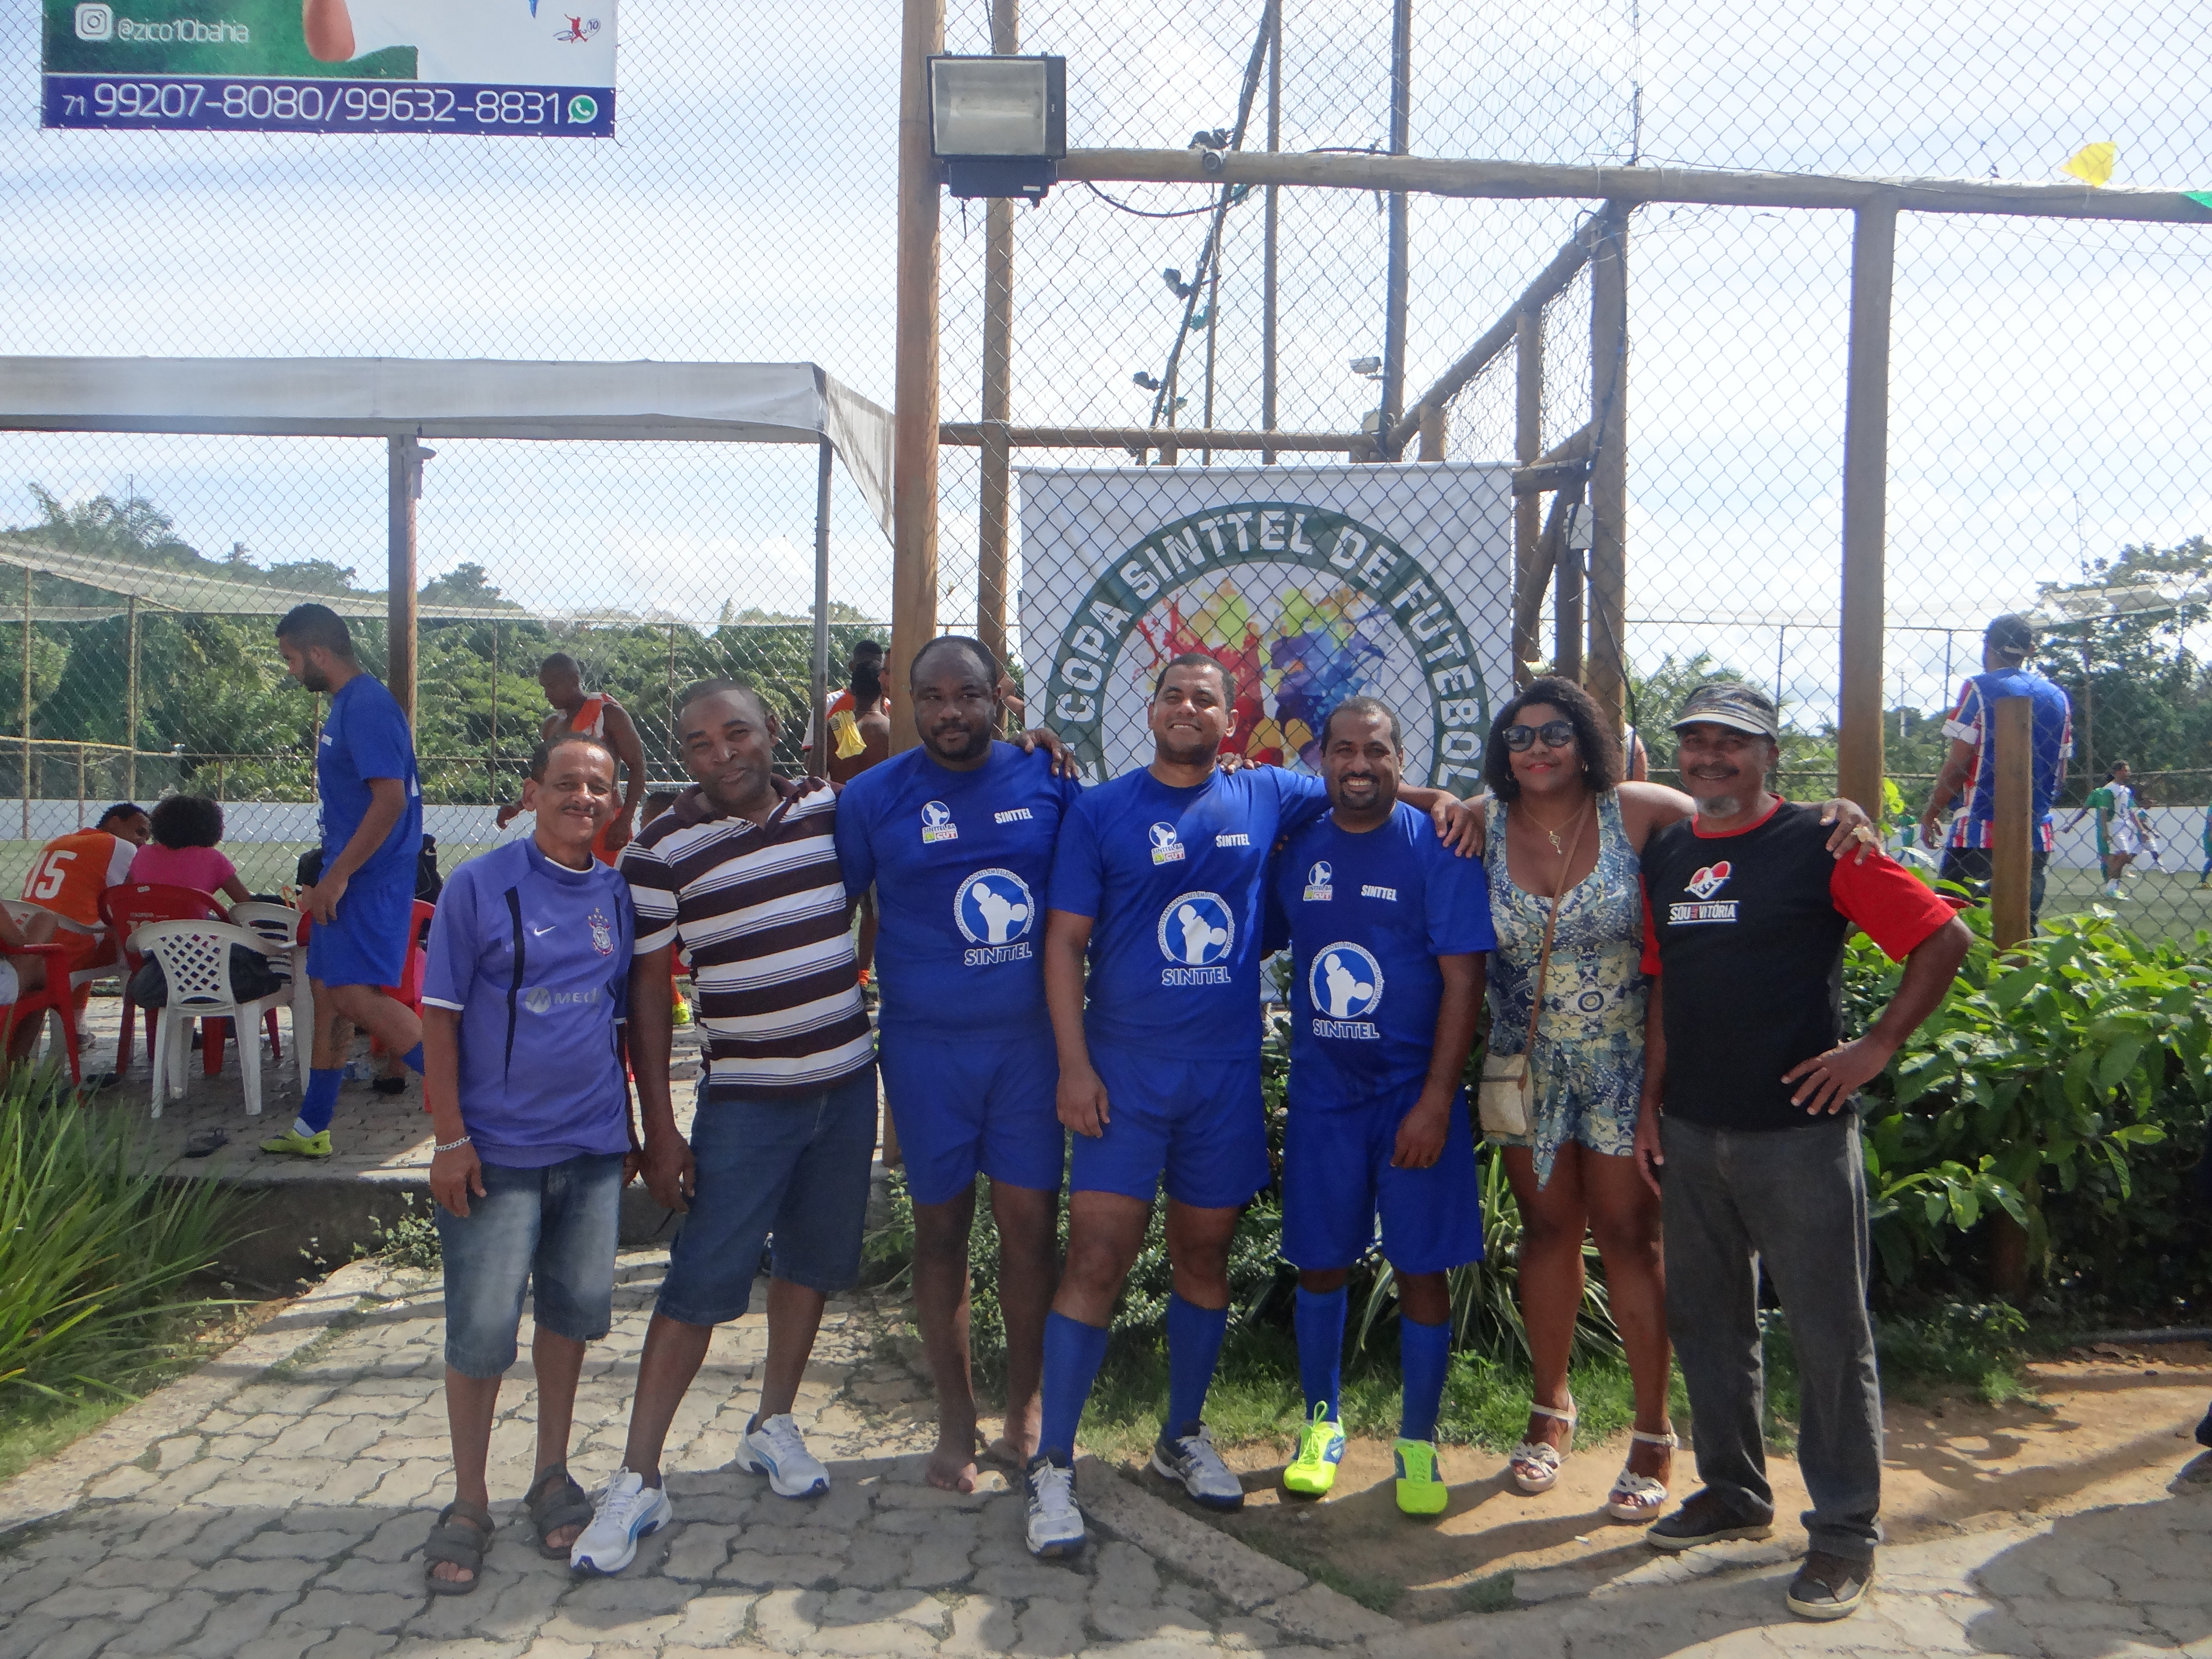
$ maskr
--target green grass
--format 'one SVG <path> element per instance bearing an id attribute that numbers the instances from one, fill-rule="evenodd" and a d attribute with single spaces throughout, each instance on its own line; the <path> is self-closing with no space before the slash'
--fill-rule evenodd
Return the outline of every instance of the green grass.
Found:
<path id="1" fill-rule="evenodd" d="M 1514 1610 L 1516 1605 L 1514 1592 L 1515 1573 L 1506 1571 L 1487 1576 L 1460 1588 L 1456 1594 L 1459 1612 L 1470 1613 L 1487 1613 Z"/>

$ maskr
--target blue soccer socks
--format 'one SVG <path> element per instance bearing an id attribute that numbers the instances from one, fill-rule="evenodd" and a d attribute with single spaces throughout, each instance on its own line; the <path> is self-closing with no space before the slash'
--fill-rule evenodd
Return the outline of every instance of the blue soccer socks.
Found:
<path id="1" fill-rule="evenodd" d="M 1316 1293 L 1299 1287 L 1295 1298 L 1295 1328 L 1300 1376 L 1308 1421 L 1313 1419 L 1316 1407 L 1325 1405 L 1327 1420 L 1340 1421 L 1340 1382 L 1342 1347 L 1348 1297 L 1347 1291 L 1342 1285 L 1333 1292 Z"/>
<path id="2" fill-rule="evenodd" d="M 1104 1328 L 1090 1326 L 1054 1311 L 1048 1313 L 1044 1330 L 1040 1449 L 1066 1460 L 1073 1459 L 1079 1425 L 1089 1395 L 1106 1352 L 1109 1333 Z"/>
<path id="3" fill-rule="evenodd" d="M 1202 1419 L 1205 1400 L 1216 1368 L 1226 1331 L 1227 1309 L 1200 1309 L 1171 1291 L 1166 1317 L 1170 1364 L 1170 1393 L 1164 1432 L 1174 1437 L 1192 1433 Z"/>
<path id="4" fill-rule="evenodd" d="M 423 1046 L 418 1042 L 407 1054 L 402 1056 L 403 1063 L 418 1076 L 424 1074 Z"/>
<path id="5" fill-rule="evenodd" d="M 1430 1326 L 1401 1316 L 1401 1346 L 1403 1391 L 1401 1438 L 1419 1442 L 1433 1441 L 1449 1367 L 1451 1331 L 1449 1322 Z"/>
<path id="6" fill-rule="evenodd" d="M 310 1137 L 327 1128 L 332 1121 L 343 1073 L 341 1068 L 311 1068 L 295 1129 L 304 1137 Z"/>

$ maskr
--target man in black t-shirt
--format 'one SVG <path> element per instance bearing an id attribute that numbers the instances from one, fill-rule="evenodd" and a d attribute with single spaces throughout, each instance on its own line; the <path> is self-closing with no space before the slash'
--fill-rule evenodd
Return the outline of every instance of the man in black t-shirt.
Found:
<path id="1" fill-rule="evenodd" d="M 1868 1205 L 1854 1097 L 1942 1000 L 1972 938 L 1945 902 L 1888 857 L 1832 860 L 1817 809 L 1788 804 L 1766 787 L 1778 753 L 1776 707 L 1755 688 L 1716 681 L 1692 691 L 1677 720 L 1680 770 L 1696 815 L 1652 835 L 1641 857 L 1647 915 L 1644 967 L 1653 977 L 1637 1157 L 1646 1180 L 1662 1192 L 1668 1325 L 1688 1389 L 1701 1490 L 1646 1534 L 1661 1550 L 1770 1534 L 1774 1504 L 1765 1469 L 1758 1279 L 1763 1266 L 1788 1317 L 1800 1375 L 1799 1464 L 1810 1496 L 1810 1551 L 1788 1593 L 1790 1611 L 1814 1620 L 1844 1617 L 1863 1599 L 1879 1536 L 1881 1404 L 1868 1309 Z M 1844 1042 L 1841 1010 L 1843 943 L 1855 925 L 1907 967 L 1893 1000 L 1863 1036 Z"/>

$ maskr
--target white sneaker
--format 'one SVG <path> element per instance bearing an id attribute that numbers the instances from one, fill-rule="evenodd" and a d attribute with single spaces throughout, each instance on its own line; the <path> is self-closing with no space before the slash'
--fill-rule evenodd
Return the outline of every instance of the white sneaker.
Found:
<path id="1" fill-rule="evenodd" d="M 1237 1476 L 1228 1470 L 1212 1444 L 1209 1432 L 1201 1424 L 1194 1434 L 1172 1437 L 1164 1433 L 1155 1445 L 1151 1468 L 1163 1477 L 1180 1482 L 1191 1499 L 1211 1509 L 1237 1510 L 1243 1506 L 1244 1492 Z"/>
<path id="2" fill-rule="evenodd" d="M 646 1487 L 640 1474 L 621 1468 L 594 1498 L 592 1518 L 571 1547 L 570 1565 L 573 1571 L 605 1575 L 619 1572 L 635 1559 L 639 1539 L 659 1530 L 673 1519 L 673 1506 L 663 1487 Z"/>
<path id="3" fill-rule="evenodd" d="M 1085 1523 L 1073 1497 L 1074 1474 L 1071 1467 L 1058 1464 L 1042 1455 L 1031 1460 L 1026 1470 L 1027 1517 L 1026 1542 L 1032 1555 L 1044 1559 L 1079 1553 L 1085 1540 Z"/>
<path id="4" fill-rule="evenodd" d="M 734 1462 L 747 1472 L 766 1474 L 775 1494 L 790 1499 L 820 1495 L 829 1490 L 830 1476 L 826 1468 L 809 1454 L 793 1416 L 787 1413 L 763 1420 L 742 1437 Z"/>

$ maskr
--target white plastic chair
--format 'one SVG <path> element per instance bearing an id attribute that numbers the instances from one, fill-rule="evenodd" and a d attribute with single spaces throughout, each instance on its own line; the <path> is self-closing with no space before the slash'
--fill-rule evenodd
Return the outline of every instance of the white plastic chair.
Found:
<path id="1" fill-rule="evenodd" d="M 159 1118 L 167 1100 L 184 1093 L 191 1022 L 204 1018 L 230 1017 L 235 1030 L 250 1035 L 240 1043 L 240 1073 L 247 1113 L 257 1116 L 261 1111 L 261 1046 L 256 1036 L 264 1012 L 289 997 L 288 991 L 244 1002 L 236 996 L 231 983 L 229 947 L 238 944 L 268 954 L 268 946 L 258 933 L 230 923 L 210 921 L 164 921 L 143 925 L 132 935 L 131 948 L 160 961 L 168 986 L 168 1002 L 160 1012 L 152 1067 L 151 1115 Z"/>
<path id="2" fill-rule="evenodd" d="M 304 971 L 304 949 L 298 945 L 301 911 L 281 903 L 264 900 L 249 900 L 233 904 L 229 909 L 230 921 L 258 935 L 275 971 L 285 983 L 284 998 L 289 1011 L 295 1070 L 303 1087 L 310 1065 L 313 1016 L 312 991 Z M 301 969 L 295 972 L 295 956 Z"/>

